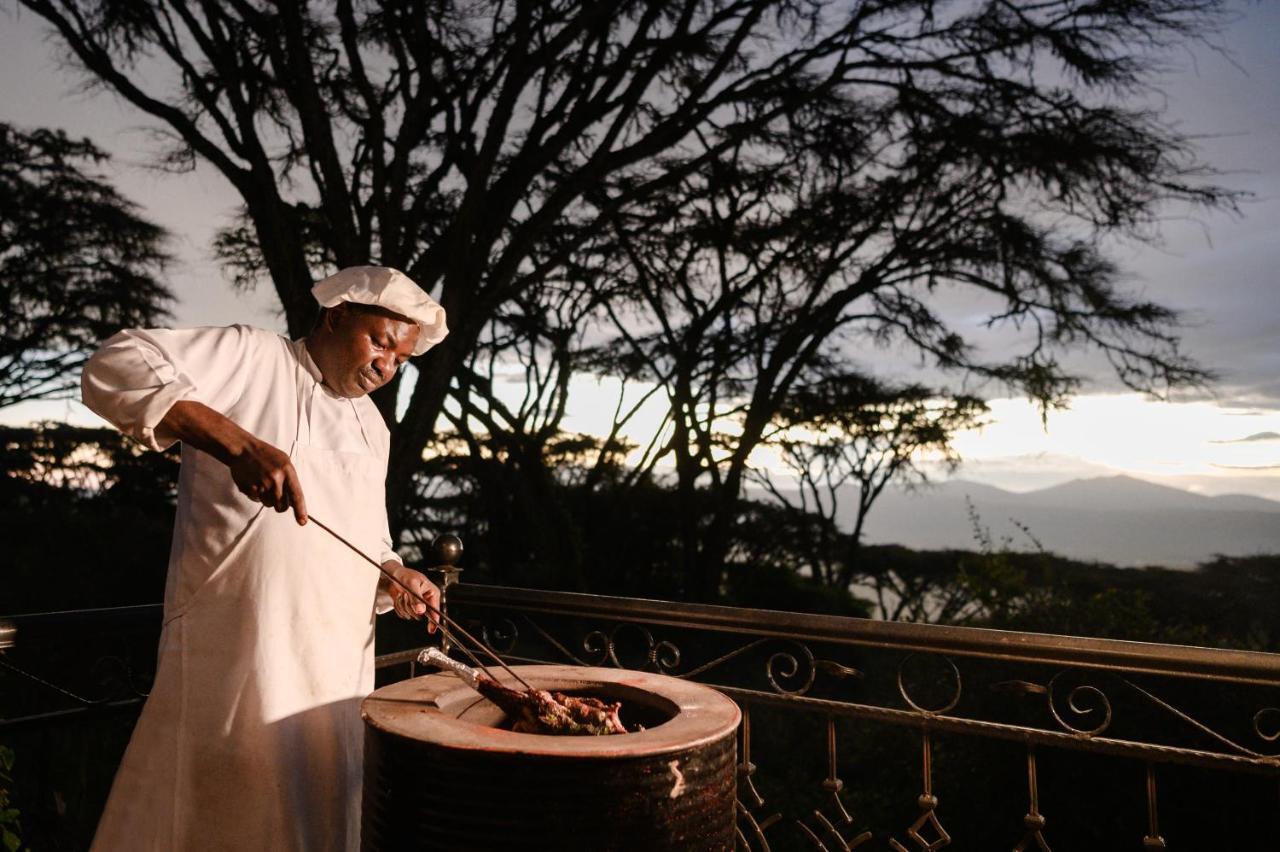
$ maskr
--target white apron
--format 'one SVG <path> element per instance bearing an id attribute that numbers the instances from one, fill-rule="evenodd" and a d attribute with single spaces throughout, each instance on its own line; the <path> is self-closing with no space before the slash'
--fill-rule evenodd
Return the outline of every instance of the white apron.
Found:
<path id="1" fill-rule="evenodd" d="M 373 621 L 378 572 L 315 524 L 298 526 L 293 515 L 261 507 L 241 533 L 232 537 L 220 564 L 176 612 L 168 613 L 161 636 L 156 679 L 115 779 L 92 849 L 170 852 L 189 850 L 354 850 L 358 848 L 363 734 L 358 702 L 373 689 Z M 309 510 L 368 553 L 378 554 L 384 525 L 385 465 L 378 456 L 311 447 L 306 395 L 318 391 L 299 368 L 298 433 L 290 452 Z M 194 482 L 222 488 L 231 480 L 227 467 L 199 452 Z"/>

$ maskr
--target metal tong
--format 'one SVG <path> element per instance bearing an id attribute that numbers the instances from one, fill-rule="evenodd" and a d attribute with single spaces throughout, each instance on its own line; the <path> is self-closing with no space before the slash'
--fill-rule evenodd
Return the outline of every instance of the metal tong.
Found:
<path id="1" fill-rule="evenodd" d="M 492 679 L 496 680 L 488 669 L 465 643 L 458 638 L 463 637 L 479 650 L 490 657 L 499 666 L 527 689 L 532 689 L 529 684 L 508 666 L 495 651 L 482 641 L 476 638 L 440 609 L 434 606 L 395 577 L 392 573 L 337 532 L 310 513 L 307 520 L 314 523 L 373 566 L 385 577 L 414 599 L 425 606 L 429 615 L 433 615 L 443 636 L 461 650 L 474 665 Z M 447 657 L 440 652 L 441 657 Z"/>

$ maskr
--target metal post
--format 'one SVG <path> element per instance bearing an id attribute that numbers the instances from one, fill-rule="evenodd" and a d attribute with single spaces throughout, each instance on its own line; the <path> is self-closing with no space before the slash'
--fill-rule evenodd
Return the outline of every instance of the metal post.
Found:
<path id="1" fill-rule="evenodd" d="M 439 575 L 439 586 L 441 591 L 440 610 L 443 615 L 448 616 L 447 604 L 449 588 L 459 582 L 459 574 L 464 570 L 457 566 L 463 552 L 463 541 L 455 534 L 442 534 L 433 539 L 430 550 L 433 564 L 428 571 Z M 451 644 L 446 633 L 441 636 L 441 650 L 447 654 L 450 650 Z"/>

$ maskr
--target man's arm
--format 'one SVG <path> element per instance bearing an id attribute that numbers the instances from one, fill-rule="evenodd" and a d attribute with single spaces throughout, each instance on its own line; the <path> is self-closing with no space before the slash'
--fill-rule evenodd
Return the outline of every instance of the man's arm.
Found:
<path id="1" fill-rule="evenodd" d="M 265 333 L 237 325 L 228 328 L 172 329 L 130 329 L 118 333 L 104 343 L 85 364 L 82 376 L 82 400 L 89 408 L 119 429 L 153 450 L 163 450 L 173 443 L 176 437 L 166 433 L 159 423 L 175 402 L 193 399 L 223 413 L 242 397 L 250 370 L 245 366 L 258 360 L 257 350 Z"/>
<path id="2" fill-rule="evenodd" d="M 296 472 L 287 454 L 270 444 L 257 438 L 225 416 L 195 400 L 180 400 L 172 405 L 160 422 L 157 430 L 207 453 L 227 465 L 238 489 L 249 498 L 282 512 L 292 508 L 299 524 L 305 524 L 307 519 L 305 502 Z"/>
<path id="3" fill-rule="evenodd" d="M 292 508 L 300 524 L 306 521 L 306 510 L 297 476 L 286 454 L 251 434 L 220 413 L 243 395 L 248 365 L 256 361 L 256 348 L 268 334 L 241 325 L 224 328 L 124 330 L 106 341 L 85 365 L 82 377 L 82 399 L 90 409 L 151 449 L 162 450 L 178 439 L 226 463 L 239 490 L 253 500 L 283 511 Z"/>

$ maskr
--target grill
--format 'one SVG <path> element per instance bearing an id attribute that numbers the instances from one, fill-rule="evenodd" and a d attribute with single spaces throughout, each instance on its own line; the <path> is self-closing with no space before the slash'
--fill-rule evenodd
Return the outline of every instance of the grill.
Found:
<path id="1" fill-rule="evenodd" d="M 640 732 L 602 737 L 541 736 L 508 731 L 504 713 L 450 674 L 433 674 L 393 684 L 371 694 L 362 704 L 365 732 L 362 844 L 363 850 L 581 850 L 587 852 L 731 850 L 734 842 L 736 735 L 741 713 L 731 700 L 710 688 L 661 675 L 612 669 L 559 666 L 518 666 L 515 671 L 536 688 L 623 702 L 622 719 L 629 729 L 642 724 Z"/>

